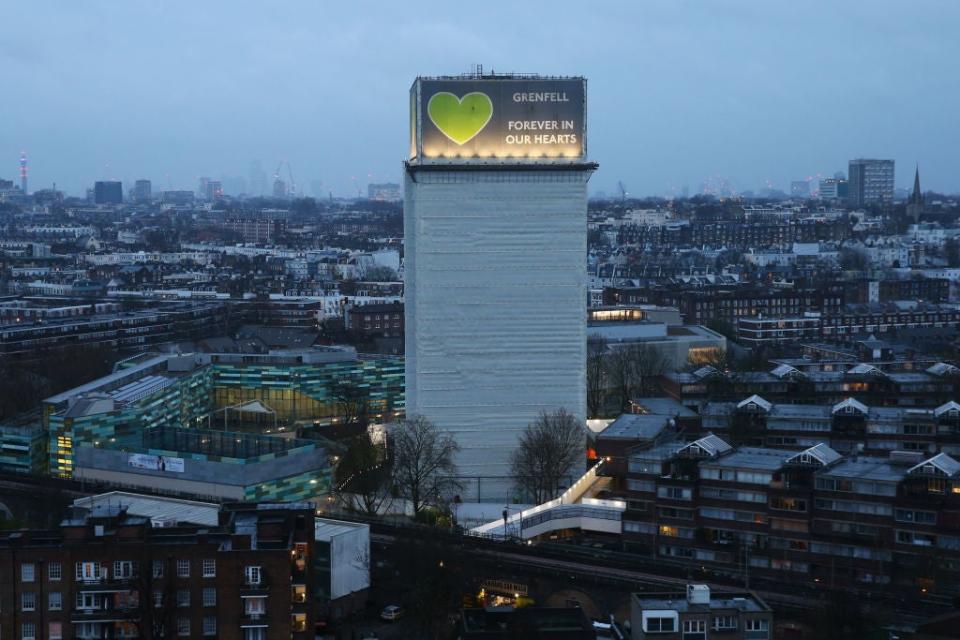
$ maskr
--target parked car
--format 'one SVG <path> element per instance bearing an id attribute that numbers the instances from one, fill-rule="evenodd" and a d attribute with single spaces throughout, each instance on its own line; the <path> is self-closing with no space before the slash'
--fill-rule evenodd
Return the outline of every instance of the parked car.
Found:
<path id="1" fill-rule="evenodd" d="M 404 611 L 402 607 L 395 605 L 388 605 L 381 611 L 380 616 L 382 620 L 389 621 L 394 621 L 399 619 L 404 616 Z"/>

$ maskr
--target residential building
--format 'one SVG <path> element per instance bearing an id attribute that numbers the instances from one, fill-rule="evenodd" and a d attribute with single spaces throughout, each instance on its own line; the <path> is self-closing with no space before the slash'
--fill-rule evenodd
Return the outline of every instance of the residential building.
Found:
<path id="1" fill-rule="evenodd" d="M 94 187 L 94 203 L 98 205 L 103 204 L 122 204 L 123 200 L 122 183 L 118 181 L 96 181 Z"/>
<path id="2" fill-rule="evenodd" d="M 692 441 L 677 440 L 637 446 L 619 465 L 605 463 L 598 473 L 611 480 L 605 496 L 626 501 L 622 519 L 623 543 L 634 552 L 653 555 L 666 564 L 736 574 L 751 582 L 808 585 L 850 590 L 883 590 L 909 598 L 928 592 L 951 598 L 960 594 L 960 463 L 946 453 L 891 451 L 888 456 L 842 455 L 823 442 L 805 448 L 733 447 L 715 434 Z"/>
<path id="3" fill-rule="evenodd" d="M 688 584 L 685 592 L 644 592 L 631 594 L 631 628 L 634 638 L 641 640 L 705 640 L 709 638 L 723 638 L 733 640 L 766 640 L 773 637 L 773 610 L 753 591 L 717 591 L 704 584 Z"/>
<path id="4" fill-rule="evenodd" d="M 402 338 L 404 334 L 404 322 L 405 316 L 404 305 L 398 301 L 393 303 L 358 305 L 350 307 L 347 313 L 347 328 L 351 329 L 365 337 L 392 338 Z"/>
<path id="5" fill-rule="evenodd" d="M 894 195 L 895 160 L 861 159 L 855 159 L 849 161 L 848 180 L 848 198 L 851 205 L 857 207 L 874 204 L 892 204 Z"/>
<path id="6" fill-rule="evenodd" d="M 137 203 L 146 203 L 150 201 L 152 197 L 152 185 L 151 180 L 141 179 L 135 181 L 133 192 L 133 200 Z"/>
<path id="7" fill-rule="evenodd" d="M 316 578 L 314 571 L 313 504 L 307 503 L 226 506 L 212 525 L 196 525 L 157 521 L 128 513 L 125 507 L 112 504 L 95 506 L 62 522 L 58 529 L 49 531 L 24 530 L 0 533 L 0 562 L 14 570 L 0 583 L 0 634 L 6 638 L 212 638 L 246 640 L 289 638 L 304 640 L 314 637 Z"/>
<path id="8" fill-rule="evenodd" d="M 428 93 L 440 91 L 488 91 L 492 96 L 523 95 L 539 88 L 563 86 L 569 99 L 571 123 L 582 122 L 586 95 L 584 80 L 499 75 L 470 78 L 417 78 L 411 90 L 413 108 L 423 115 L 413 120 L 425 127 L 415 138 L 405 173 L 405 251 L 406 375 L 408 414 L 424 416 L 449 432 L 461 448 L 456 458 L 464 500 L 501 501 L 514 495 L 508 460 L 522 431 L 543 412 L 564 408 L 581 421 L 586 416 L 586 279 L 587 183 L 597 165 L 587 161 L 582 127 L 562 145 L 543 146 L 543 157 L 514 157 L 516 148 L 491 149 L 473 140 L 460 144 L 434 126 L 426 113 Z M 511 137 L 504 122 L 494 120 L 489 128 L 505 127 L 498 146 Z M 462 149 L 438 152 L 450 145 Z"/>

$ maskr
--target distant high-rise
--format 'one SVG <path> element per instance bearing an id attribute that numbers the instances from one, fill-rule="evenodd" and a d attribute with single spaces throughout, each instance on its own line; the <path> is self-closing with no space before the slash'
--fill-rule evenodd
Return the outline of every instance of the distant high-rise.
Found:
<path id="1" fill-rule="evenodd" d="M 819 182 L 819 198 L 823 200 L 840 200 L 846 198 L 847 194 L 847 182 L 841 171 L 837 176 L 830 178 L 822 178 Z"/>
<path id="2" fill-rule="evenodd" d="M 280 178 L 276 177 L 273 183 L 273 196 L 276 198 L 286 198 L 288 195 L 288 190 L 286 182 Z"/>
<path id="3" fill-rule="evenodd" d="M 848 198 L 851 205 L 857 207 L 872 204 L 888 204 L 893 202 L 895 169 L 894 160 L 870 159 L 854 159 L 849 162 Z"/>
<path id="4" fill-rule="evenodd" d="M 402 198 L 401 186 L 396 183 L 372 183 L 368 185 L 368 199 L 377 201 L 394 202 L 399 202 Z"/>
<path id="5" fill-rule="evenodd" d="M 21 152 L 20 163 L 21 191 L 23 195 L 28 195 L 28 176 L 27 157 L 25 152 Z"/>
<path id="6" fill-rule="evenodd" d="M 254 161 L 251 166 L 249 178 L 249 194 L 253 196 L 262 196 L 266 194 L 268 185 L 267 176 L 261 165 L 260 161 Z"/>
<path id="7" fill-rule="evenodd" d="M 149 202 L 152 197 L 152 184 L 150 180 L 144 179 L 140 179 L 135 182 L 133 193 L 133 198 L 135 202 L 142 203 Z"/>
<path id="8" fill-rule="evenodd" d="M 123 203 L 122 185 L 121 181 L 96 181 L 94 187 L 94 204 L 119 204 Z"/>

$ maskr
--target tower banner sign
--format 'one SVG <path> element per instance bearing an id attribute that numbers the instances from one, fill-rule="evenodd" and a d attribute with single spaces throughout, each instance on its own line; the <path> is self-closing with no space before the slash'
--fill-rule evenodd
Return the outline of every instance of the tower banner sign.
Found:
<path id="1" fill-rule="evenodd" d="M 527 160 L 568 162 L 583 160 L 586 155 L 586 81 L 582 78 L 550 78 L 502 76 L 453 78 L 418 78 L 411 90 L 411 161 L 422 163 L 461 163 L 522 162 Z"/>

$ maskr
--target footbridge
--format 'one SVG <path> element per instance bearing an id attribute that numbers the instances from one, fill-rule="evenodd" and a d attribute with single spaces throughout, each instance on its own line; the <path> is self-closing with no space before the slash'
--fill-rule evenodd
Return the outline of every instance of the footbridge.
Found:
<path id="1" fill-rule="evenodd" d="M 605 533 L 620 534 L 622 515 L 626 507 L 625 501 L 591 498 L 607 487 L 611 479 L 597 474 L 606 461 L 601 460 L 581 477 L 559 497 L 539 505 L 509 515 L 504 519 L 493 521 L 470 530 L 469 534 L 484 537 L 506 539 L 512 538 L 526 540 L 556 531 L 571 529 Z"/>

